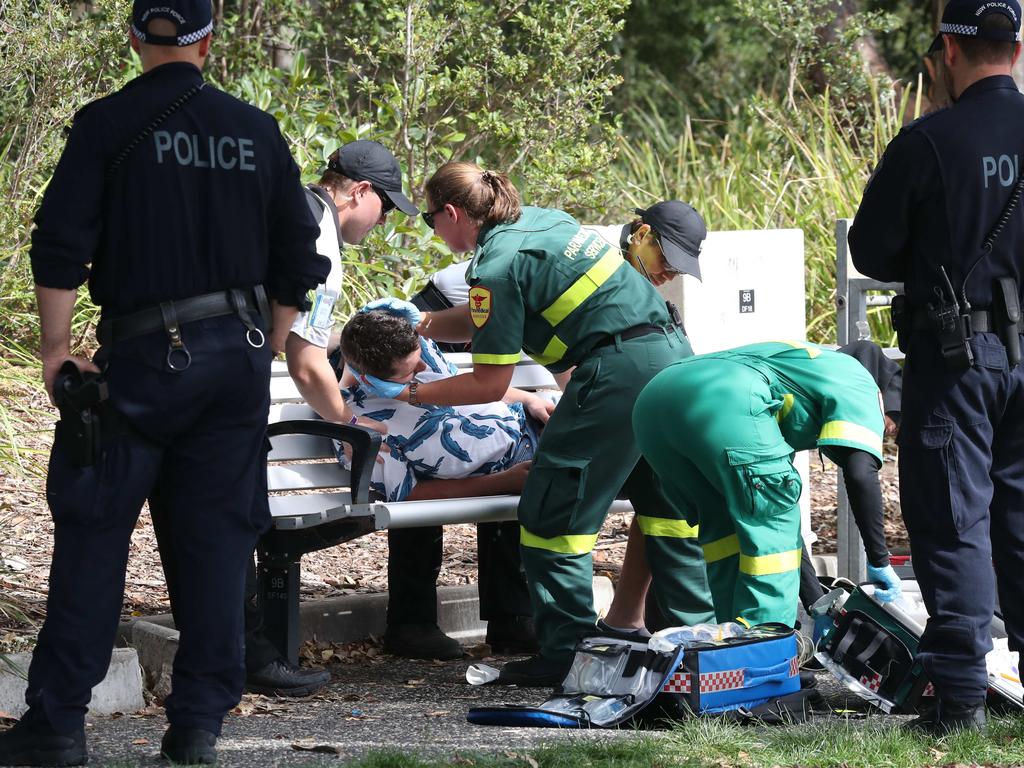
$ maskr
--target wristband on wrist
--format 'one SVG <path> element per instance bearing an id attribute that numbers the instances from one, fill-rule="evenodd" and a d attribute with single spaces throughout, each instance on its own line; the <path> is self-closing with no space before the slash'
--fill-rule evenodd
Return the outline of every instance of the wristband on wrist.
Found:
<path id="1" fill-rule="evenodd" d="M 408 394 L 408 404 L 417 406 L 420 405 L 417 395 L 418 381 L 414 380 L 408 384 L 409 393 Z"/>
<path id="2" fill-rule="evenodd" d="M 348 423 L 350 425 L 354 425 L 357 423 L 357 419 L 358 417 L 354 415 Z"/>

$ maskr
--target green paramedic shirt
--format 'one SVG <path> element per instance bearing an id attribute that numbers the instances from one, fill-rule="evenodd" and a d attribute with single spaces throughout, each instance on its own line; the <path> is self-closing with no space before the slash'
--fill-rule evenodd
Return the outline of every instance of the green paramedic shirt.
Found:
<path id="1" fill-rule="evenodd" d="M 576 219 L 559 210 L 525 207 L 517 222 L 495 226 L 482 232 L 466 277 L 470 286 L 469 307 L 475 328 L 472 340 L 473 363 L 492 364 L 513 364 L 519 361 L 521 349 L 554 372 L 561 372 L 584 359 L 596 343 L 610 335 L 641 324 L 667 325 L 671 322 L 663 300 L 652 286 L 622 258 L 622 251 L 592 231 L 581 228 Z"/>
<path id="2" fill-rule="evenodd" d="M 881 464 L 884 427 L 879 390 L 870 373 L 854 358 L 810 343 L 777 341 L 754 344 L 711 355 L 718 357 L 750 357 L 748 364 L 762 371 L 768 377 L 771 393 L 779 404 L 772 408 L 786 442 L 796 451 L 818 448 L 829 456 L 828 446 L 841 446 L 867 451 Z"/>

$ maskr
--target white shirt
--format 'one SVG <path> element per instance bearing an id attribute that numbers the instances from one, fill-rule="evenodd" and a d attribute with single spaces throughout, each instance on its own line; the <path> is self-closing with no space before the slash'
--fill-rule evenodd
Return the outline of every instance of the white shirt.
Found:
<path id="1" fill-rule="evenodd" d="M 311 209 L 315 212 L 319 210 L 318 220 L 320 231 L 316 244 L 317 253 L 328 258 L 332 264 L 325 282 L 317 286 L 311 300 L 312 305 L 310 310 L 298 314 L 290 331 L 325 350 L 328 346 L 333 324 L 333 309 L 340 295 L 343 273 L 340 255 L 341 251 L 340 233 L 337 224 L 337 215 L 334 207 L 307 187 L 306 193 Z"/>

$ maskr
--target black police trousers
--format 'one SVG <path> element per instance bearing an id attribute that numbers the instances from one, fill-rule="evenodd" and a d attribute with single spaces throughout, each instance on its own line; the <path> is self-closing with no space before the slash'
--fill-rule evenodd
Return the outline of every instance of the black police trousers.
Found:
<path id="1" fill-rule="evenodd" d="M 269 527 L 265 465 L 271 353 L 268 345 L 256 350 L 246 342 L 244 325 L 235 316 L 185 323 L 181 332 L 192 359 L 188 369 L 175 373 L 166 366 L 167 341 L 160 333 L 139 337 L 102 350 L 111 402 L 130 427 L 105 433 L 101 459 L 91 468 L 72 467 L 61 439 L 54 441 L 46 491 L 56 530 L 46 617 L 29 671 L 26 717 L 44 719 L 60 734 L 81 728 L 93 686 L 103 679 L 109 664 L 120 617 L 131 536 L 144 501 L 154 493 L 164 501 L 172 547 L 161 555 L 173 558 L 180 584 L 172 599 L 180 638 L 172 675 L 172 692 L 165 701 L 168 720 L 176 726 L 220 733 L 223 716 L 238 702 L 244 681 L 242 625 L 245 569 L 259 535 Z"/>
<path id="2" fill-rule="evenodd" d="M 984 699 L 987 686 L 985 655 L 991 648 L 991 625 L 997 588 L 1011 650 L 1024 651 L 1024 475 L 1024 366 L 1008 369 L 1006 351 L 995 334 L 978 332 L 972 341 L 976 365 L 963 371 L 946 371 L 934 336 L 919 332 L 911 338 L 904 376 L 902 421 L 898 439 L 901 507 L 910 538 L 914 568 L 930 618 L 920 644 L 919 657 L 941 700 L 974 704 Z"/>

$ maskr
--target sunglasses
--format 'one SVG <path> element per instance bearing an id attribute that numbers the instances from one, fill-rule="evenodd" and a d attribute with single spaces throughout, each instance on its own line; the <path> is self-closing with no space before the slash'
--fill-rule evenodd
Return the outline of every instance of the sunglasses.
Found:
<path id="1" fill-rule="evenodd" d="M 381 215 L 385 215 L 396 208 L 396 205 L 392 199 L 384 192 L 376 187 L 372 187 L 373 191 L 377 194 L 381 201 Z"/>
<path id="2" fill-rule="evenodd" d="M 441 207 L 433 211 L 425 212 L 421 212 L 421 215 L 424 221 L 431 230 L 435 229 L 435 216 L 444 211 L 446 205 L 442 205 Z"/>

